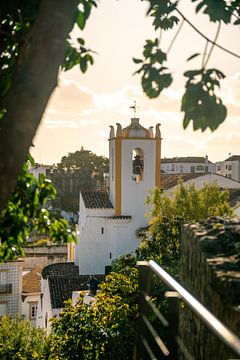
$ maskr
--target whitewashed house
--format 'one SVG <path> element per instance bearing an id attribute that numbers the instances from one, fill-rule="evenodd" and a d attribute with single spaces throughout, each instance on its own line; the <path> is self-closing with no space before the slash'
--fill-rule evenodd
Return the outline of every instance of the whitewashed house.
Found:
<path id="1" fill-rule="evenodd" d="M 41 274 L 42 268 L 40 267 L 35 267 L 22 276 L 22 318 L 29 321 L 32 327 L 36 327 L 36 320 L 37 316 L 38 304 L 40 300 L 41 289 L 40 286 Z"/>
<path id="2" fill-rule="evenodd" d="M 121 125 L 117 124 L 116 134 L 113 126 L 111 126 L 109 142 L 109 163 L 110 167 L 109 176 L 109 181 L 110 191 L 109 195 L 105 192 L 80 192 L 80 214 L 78 228 L 79 233 L 78 242 L 75 246 L 74 257 L 75 264 L 79 267 L 80 274 L 86 274 L 93 273 L 104 274 L 106 266 L 110 265 L 112 261 L 121 255 L 132 251 L 138 246 L 139 242 L 136 236 L 136 230 L 147 225 L 146 218 L 146 208 L 144 205 L 148 191 L 156 186 L 160 187 L 161 136 L 160 132 L 159 123 L 156 127 L 155 135 L 153 132 L 153 127 L 146 129 L 139 122 L 139 118 L 132 118 L 130 125 L 122 129 Z"/>
<path id="3" fill-rule="evenodd" d="M 41 292 L 39 301 L 37 306 L 37 310 L 36 327 L 45 328 L 48 332 L 51 327 L 51 319 L 58 317 L 60 313 L 64 307 L 64 302 L 68 300 L 73 298 L 74 293 L 74 303 L 76 303 L 76 297 L 77 291 L 81 290 L 84 291 L 86 287 L 82 284 L 88 280 L 88 276 L 80 276 L 78 267 L 72 262 L 68 262 L 66 263 L 57 263 L 49 265 L 43 268 L 41 278 Z M 103 278 L 99 274 L 97 276 L 100 282 Z M 88 299 L 85 300 L 88 302 Z"/>
<path id="4" fill-rule="evenodd" d="M 209 162 L 208 156 L 204 157 L 181 157 L 165 158 L 161 159 L 161 169 L 163 173 L 172 174 L 181 174 L 194 173 L 199 174 L 210 173 L 214 173 L 215 171 L 215 164 L 210 161 Z"/>
<path id="5" fill-rule="evenodd" d="M 240 181 L 240 155 L 231 155 L 233 156 L 229 156 L 226 160 L 222 161 L 216 163 L 216 173 L 228 178 L 238 181 Z"/>

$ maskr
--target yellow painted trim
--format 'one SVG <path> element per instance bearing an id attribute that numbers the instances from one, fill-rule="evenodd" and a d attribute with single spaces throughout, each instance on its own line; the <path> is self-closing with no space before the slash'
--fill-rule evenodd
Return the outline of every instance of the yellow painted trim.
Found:
<path id="1" fill-rule="evenodd" d="M 74 261 L 74 244 L 72 241 L 69 245 L 69 261 Z"/>
<path id="2" fill-rule="evenodd" d="M 157 138 L 156 141 L 156 162 L 155 179 L 155 186 L 159 188 L 160 188 L 161 180 L 161 138 Z"/>
<path id="3" fill-rule="evenodd" d="M 115 140 L 115 216 L 120 216 L 121 214 L 121 157 L 122 143 L 122 139 L 118 137 Z"/>

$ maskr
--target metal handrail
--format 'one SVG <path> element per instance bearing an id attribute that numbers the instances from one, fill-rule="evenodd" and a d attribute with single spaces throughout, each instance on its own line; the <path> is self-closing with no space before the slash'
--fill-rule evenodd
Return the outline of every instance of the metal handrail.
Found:
<path id="1" fill-rule="evenodd" d="M 143 267 L 149 269 L 154 273 L 171 289 L 178 293 L 181 299 L 207 326 L 207 327 L 233 351 L 240 356 L 240 339 L 230 330 L 224 325 L 208 310 L 197 300 L 183 287 L 171 276 L 157 264 L 152 260 L 148 262 L 146 261 L 140 261 L 136 264 L 139 268 Z M 146 291 L 144 296 L 147 295 L 148 291 Z"/>

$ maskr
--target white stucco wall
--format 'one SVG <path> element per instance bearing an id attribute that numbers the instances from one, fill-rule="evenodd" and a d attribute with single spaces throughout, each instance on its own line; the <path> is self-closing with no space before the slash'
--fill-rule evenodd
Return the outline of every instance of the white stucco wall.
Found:
<path id="1" fill-rule="evenodd" d="M 221 175 L 224 176 L 229 177 L 234 180 L 239 181 L 240 181 L 240 162 L 239 160 L 235 160 L 233 161 L 227 161 L 217 162 L 216 165 L 216 173 Z"/>
<path id="2" fill-rule="evenodd" d="M 121 182 L 122 186 L 121 209 L 121 215 L 130 215 L 138 228 L 139 227 L 147 225 L 145 216 L 146 212 L 144 205 L 148 191 L 155 187 L 155 175 L 156 153 L 156 139 L 149 140 L 149 139 L 144 140 L 138 139 L 122 139 L 122 169 Z M 144 155 L 144 167 L 143 180 L 138 183 L 132 179 L 132 153 L 135 148 L 142 148 Z"/>
<path id="3" fill-rule="evenodd" d="M 161 163 L 161 170 L 162 170 L 167 173 L 171 174 L 188 173 L 192 173 L 192 167 L 194 167 L 194 172 L 197 173 L 203 173 L 207 172 L 214 173 L 216 168 L 215 164 L 206 161 L 205 162 L 199 163 L 195 162 L 189 163 L 179 162 L 165 163 Z M 198 170 L 197 166 L 202 166 L 204 167 L 202 170 Z M 206 165 L 209 169 L 205 172 L 205 167 Z"/>
<path id="4" fill-rule="evenodd" d="M 50 328 L 50 324 L 48 320 L 47 322 L 47 328 L 45 320 L 47 315 L 47 319 L 51 319 L 54 316 L 51 306 L 50 294 L 49 289 L 48 280 L 41 278 L 41 292 L 43 295 L 42 299 L 43 300 L 39 299 L 38 308 L 38 310 L 36 322 L 36 327 L 43 328 L 47 329 L 48 331 Z"/>
<path id="5" fill-rule="evenodd" d="M 22 315 L 24 320 L 29 320 L 32 327 L 36 327 L 36 319 L 32 319 L 31 320 L 30 315 L 31 307 L 30 309 L 31 303 L 35 303 L 39 304 L 36 306 L 39 306 L 40 296 L 40 294 L 38 293 L 34 294 L 28 294 L 24 299 L 22 302 Z"/>
<path id="6" fill-rule="evenodd" d="M 30 167 L 29 171 L 32 173 L 37 180 L 39 179 L 39 175 L 42 174 L 45 176 L 46 176 L 46 167 L 44 166 L 39 166 L 35 167 Z"/>

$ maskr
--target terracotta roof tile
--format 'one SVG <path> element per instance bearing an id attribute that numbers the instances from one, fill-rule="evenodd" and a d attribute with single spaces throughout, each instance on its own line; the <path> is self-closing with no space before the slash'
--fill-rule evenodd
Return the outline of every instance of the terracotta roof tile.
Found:
<path id="1" fill-rule="evenodd" d="M 82 197 L 86 208 L 109 208 L 113 208 L 113 206 L 110 200 L 109 199 L 108 193 L 105 191 L 81 191 Z"/>
<path id="2" fill-rule="evenodd" d="M 22 282 L 22 292 L 25 293 L 40 293 L 41 291 L 40 284 L 42 268 L 40 267 L 36 267 L 27 273 L 28 274 L 23 275 Z"/>

